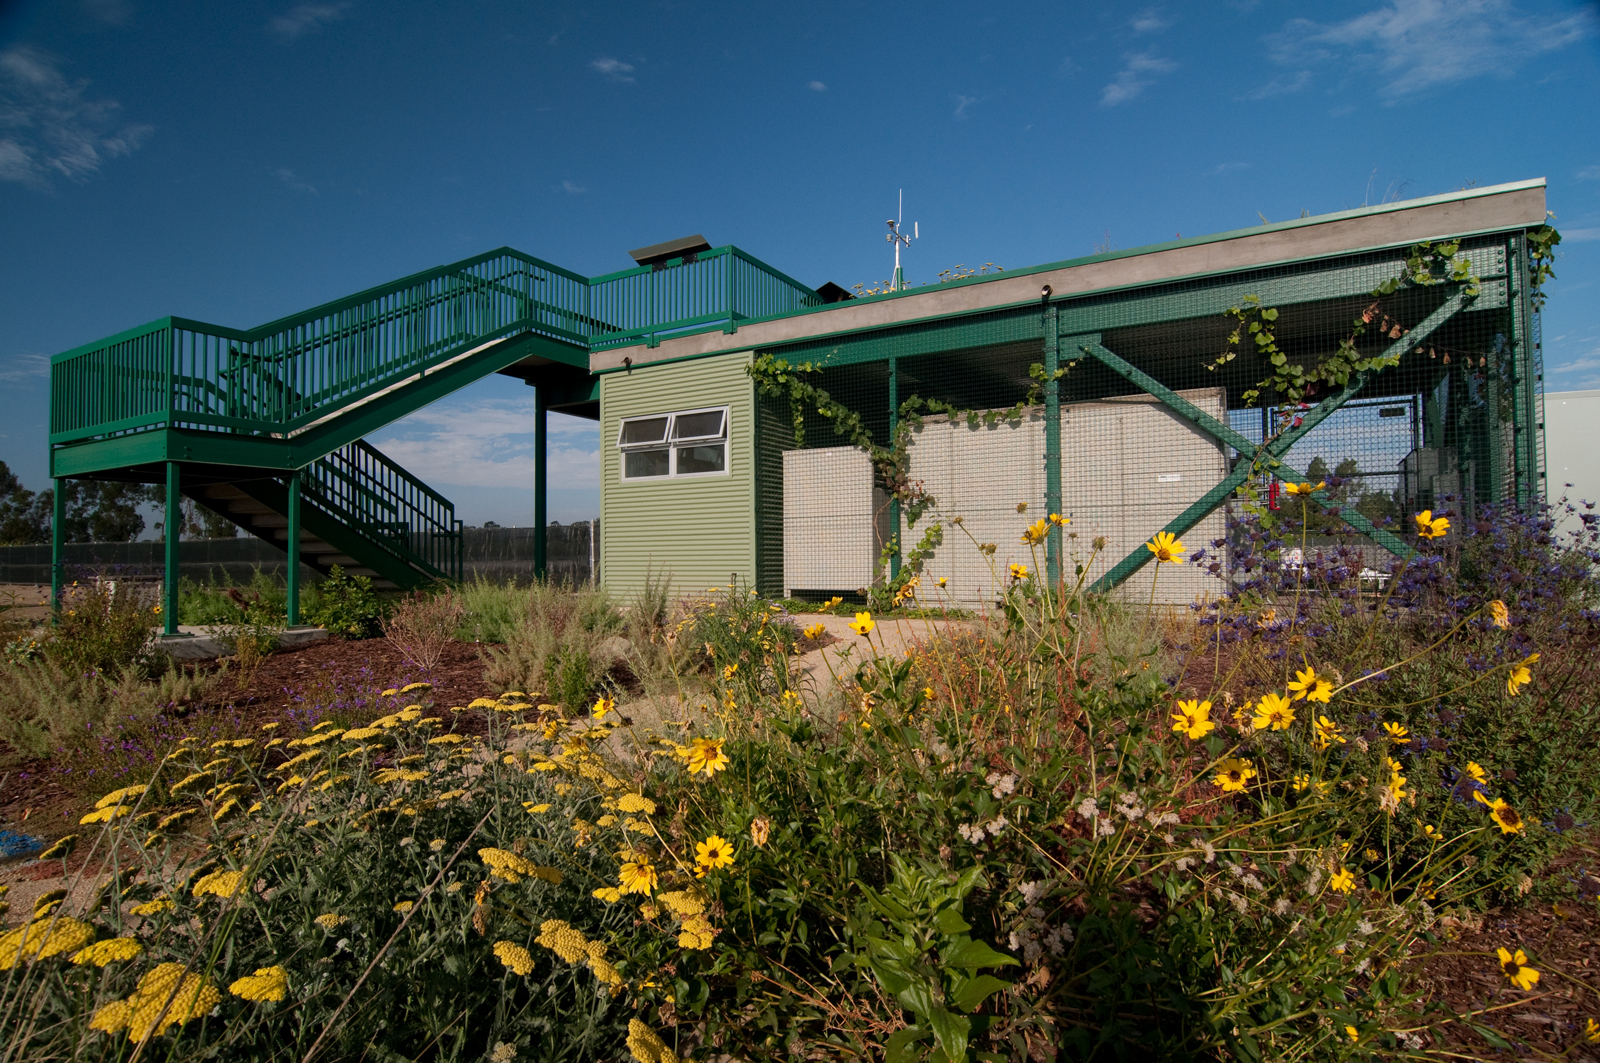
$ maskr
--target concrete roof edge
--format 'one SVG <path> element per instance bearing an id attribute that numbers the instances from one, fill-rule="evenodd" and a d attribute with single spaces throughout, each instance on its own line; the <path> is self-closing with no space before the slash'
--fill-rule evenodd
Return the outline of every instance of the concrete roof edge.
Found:
<path id="1" fill-rule="evenodd" d="M 1360 208 L 1100 254 L 862 298 L 788 314 L 781 318 L 836 313 L 840 310 L 954 292 L 971 286 L 1001 284 L 1024 277 L 1069 271 L 1214 244 L 1262 237 L 1293 230 L 1352 222 L 1381 215 L 1398 213 L 1546 188 L 1546 179 L 1542 177 Z M 643 343 L 593 352 L 590 359 L 591 372 L 603 372 L 618 367 L 624 357 L 651 349 Z M 717 349 L 703 349 L 690 354 L 662 351 L 660 358 L 632 358 L 635 365 L 749 349 L 749 340 Z M 900 320 L 887 320 L 864 327 L 868 330 L 950 315 L 937 311 L 927 316 L 911 314 Z M 1472 235 L 1509 228 L 1501 223 L 1487 229 L 1470 228 L 1454 233 L 1437 233 L 1433 238 L 1444 239 L 1454 235 Z M 1365 244 L 1334 251 L 1330 249 L 1309 257 L 1319 258 L 1374 249 L 1373 245 Z M 1147 278 L 1136 285 L 1186 279 L 1193 274 L 1176 273 L 1159 278 Z M 660 347 L 676 347 L 695 337 L 685 336 L 678 342 L 663 336 Z M 863 330 L 818 328 L 814 336 Z M 1278 264 L 1265 260 L 1232 268 L 1256 268 Z M 999 305 L 968 307 L 965 312 L 999 309 Z M 741 330 L 777 319 L 763 319 L 742 324 Z M 1520 223 L 1531 226 L 1543 221 L 1543 216 Z M 1082 290 L 1070 293 L 1063 291 L 1057 295 L 1085 295 Z M 1415 240 L 1405 239 L 1398 243 L 1407 245 Z M 1014 303 L 1010 300 L 999 300 L 999 304 Z M 892 310 L 887 316 L 898 317 Z"/>

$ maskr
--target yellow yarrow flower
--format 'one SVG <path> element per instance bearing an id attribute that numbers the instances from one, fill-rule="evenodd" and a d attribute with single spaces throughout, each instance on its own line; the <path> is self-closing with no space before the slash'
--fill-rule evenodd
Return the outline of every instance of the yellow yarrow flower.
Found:
<path id="1" fill-rule="evenodd" d="M 566 921 L 550 919 L 541 923 L 539 936 L 534 940 L 541 946 L 555 952 L 558 956 L 568 963 L 576 963 L 586 958 L 588 954 L 586 946 L 588 942 L 584 934 L 572 927 Z"/>
<path id="2" fill-rule="evenodd" d="M 1177 702 L 1177 712 L 1171 715 L 1174 731 L 1183 733 L 1192 740 L 1197 740 L 1214 730 L 1215 724 L 1210 718 L 1212 703 L 1208 700 L 1191 699 L 1186 701 L 1181 700 Z"/>
<path id="3" fill-rule="evenodd" d="M 181 963 L 162 963 L 144 975 L 131 995 L 126 1000 L 110 1002 L 96 1011 L 89 1022 L 90 1028 L 112 1035 L 126 1029 L 130 1041 L 137 1042 L 163 1034 L 169 1029 L 208 1014 L 221 1000 L 221 993 L 198 975 L 189 973 Z"/>
<path id="4" fill-rule="evenodd" d="M 638 1063 L 678 1063 L 677 1057 L 665 1044 L 656 1032 L 638 1019 L 630 1019 L 626 1044 L 630 1053 Z"/>
<path id="5" fill-rule="evenodd" d="M 1171 533 L 1163 531 L 1158 533 L 1154 538 L 1145 544 L 1147 549 L 1151 552 L 1159 563 L 1182 564 L 1183 560 L 1179 555 L 1187 551 L 1186 547 Z"/>
<path id="6" fill-rule="evenodd" d="M 195 882 L 191 890 L 192 896 L 197 898 L 207 895 L 214 895 L 224 899 L 232 898 L 244 884 L 245 876 L 242 871 L 216 871 L 203 876 Z"/>
<path id="7" fill-rule="evenodd" d="M 655 802 L 636 793 L 630 792 L 618 797 L 616 806 L 618 810 L 624 813 L 634 813 L 641 812 L 647 815 L 652 815 L 656 810 Z"/>
<path id="8" fill-rule="evenodd" d="M 493 952 L 503 965 L 519 976 L 525 976 L 532 972 L 535 965 L 531 953 L 524 947 L 508 941 L 498 941 L 493 947 Z"/>
<path id="9" fill-rule="evenodd" d="M 283 966 L 274 966 L 256 969 L 253 974 L 236 980 L 228 986 L 230 994 L 252 1002 L 280 1002 L 285 999 L 288 989 L 287 973 Z"/>
<path id="10" fill-rule="evenodd" d="M 1513 952 L 1501 946 L 1497 951 L 1497 956 L 1502 971 L 1512 984 L 1525 991 L 1531 990 L 1540 978 L 1540 972 L 1527 965 L 1527 956 L 1523 950 L 1518 949 Z"/>
<path id="11" fill-rule="evenodd" d="M 82 966 L 91 965 L 98 967 L 104 967 L 111 963 L 133 959 L 144 951 L 142 944 L 137 939 L 130 937 L 119 937 L 99 941 L 75 953 L 71 958 L 71 963 Z"/>
<path id="12" fill-rule="evenodd" d="M 10 970 L 20 962 L 25 963 L 83 949 L 94 941 L 94 929 L 86 923 L 67 917 L 51 917 L 47 916 L 0 936 L 0 970 Z"/>

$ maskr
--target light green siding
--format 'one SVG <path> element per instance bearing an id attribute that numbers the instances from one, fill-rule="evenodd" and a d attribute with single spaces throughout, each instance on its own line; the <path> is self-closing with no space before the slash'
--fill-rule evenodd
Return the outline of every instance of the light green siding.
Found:
<path id="1" fill-rule="evenodd" d="M 601 579 L 610 592 L 626 596 L 641 587 L 648 573 L 669 577 L 674 595 L 695 594 L 715 585 L 725 585 L 735 573 L 742 585 L 754 581 L 756 573 L 754 434 L 755 424 L 754 384 L 744 369 L 751 359 L 748 351 L 691 361 L 644 367 L 601 377 Z M 725 476 L 641 482 L 622 480 L 616 440 L 622 418 L 719 405 L 729 406 L 729 473 Z"/>

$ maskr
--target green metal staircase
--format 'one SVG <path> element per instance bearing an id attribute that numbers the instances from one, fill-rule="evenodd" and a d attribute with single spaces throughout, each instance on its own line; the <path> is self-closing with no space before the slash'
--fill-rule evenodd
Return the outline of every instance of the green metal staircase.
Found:
<path id="1" fill-rule="evenodd" d="M 179 495 L 197 499 L 322 572 L 337 564 L 398 588 L 463 574 L 460 526 L 451 503 L 364 442 L 361 437 L 493 372 L 517 376 L 536 387 L 536 523 L 543 528 L 544 418 L 550 408 L 598 417 L 598 390 L 589 374 L 590 351 L 694 331 L 735 331 L 740 322 L 823 304 L 817 293 L 731 246 L 592 279 L 506 247 L 418 274 L 246 331 L 171 316 L 58 355 L 51 360 L 51 475 L 167 484 L 168 527 L 176 527 Z M 176 541 L 167 552 L 169 623 L 175 612 Z"/>

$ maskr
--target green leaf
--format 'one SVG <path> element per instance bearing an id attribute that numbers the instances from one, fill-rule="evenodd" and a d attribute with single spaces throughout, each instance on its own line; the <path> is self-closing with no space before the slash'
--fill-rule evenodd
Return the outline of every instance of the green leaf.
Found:
<path id="1" fill-rule="evenodd" d="M 990 996 L 1008 987 L 1012 984 L 987 974 L 980 974 L 970 979 L 950 997 L 951 1002 L 961 1011 L 972 1012 Z"/>
<path id="2" fill-rule="evenodd" d="M 945 967 L 974 968 L 1010 965 L 1020 965 L 1016 959 L 997 951 L 981 940 L 972 940 L 941 952 L 940 960 Z"/>
<path id="3" fill-rule="evenodd" d="M 971 1026 L 970 1020 L 964 1016 L 957 1015 L 941 1007 L 936 1007 L 929 1016 L 929 1022 L 933 1029 L 936 1042 L 948 1058 L 955 1060 L 965 1060 Z"/>
<path id="4" fill-rule="evenodd" d="M 935 926 L 943 934 L 951 937 L 969 932 L 973 928 L 962 916 L 959 910 L 955 908 L 945 908 L 938 912 L 934 919 Z"/>
<path id="5" fill-rule="evenodd" d="M 916 1043 L 931 1036 L 931 1029 L 919 1026 L 909 1026 L 892 1034 L 884 1043 L 885 1063 L 899 1063 L 903 1060 L 910 1060 L 914 1058 L 910 1047 Z"/>

